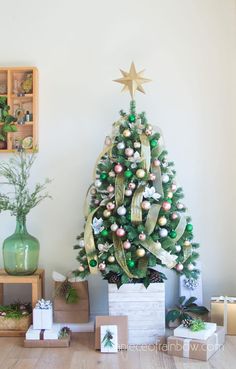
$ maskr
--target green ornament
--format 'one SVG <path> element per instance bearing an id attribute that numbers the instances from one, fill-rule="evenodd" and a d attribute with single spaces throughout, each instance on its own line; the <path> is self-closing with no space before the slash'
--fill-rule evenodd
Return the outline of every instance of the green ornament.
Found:
<path id="1" fill-rule="evenodd" d="M 159 142 L 155 139 L 153 139 L 150 141 L 150 145 L 152 149 L 153 148 L 157 147 L 158 143 Z"/>
<path id="2" fill-rule="evenodd" d="M 91 259 L 89 263 L 89 264 L 91 267 L 95 267 L 97 265 L 97 261 L 95 259 Z"/>
<path id="3" fill-rule="evenodd" d="M 102 172 L 100 175 L 100 179 L 103 181 L 107 179 L 108 175 L 106 172 Z"/>
<path id="4" fill-rule="evenodd" d="M 103 237 L 107 237 L 108 235 L 108 230 L 107 229 L 103 229 L 101 232 L 101 234 Z"/>
<path id="5" fill-rule="evenodd" d="M 129 212 L 127 215 L 127 220 L 130 221 L 131 221 L 131 214 Z"/>
<path id="6" fill-rule="evenodd" d="M 170 238 L 174 239 L 175 237 L 176 239 L 177 234 L 178 233 L 174 230 L 171 230 L 169 234 Z"/>
<path id="7" fill-rule="evenodd" d="M 132 123 L 136 121 L 136 116 L 134 114 L 130 114 L 128 118 L 129 122 Z"/>
<path id="8" fill-rule="evenodd" d="M 132 177 L 133 174 L 131 170 L 127 169 L 124 173 L 125 178 L 129 178 Z"/>
<path id="9" fill-rule="evenodd" d="M 171 204 L 172 204 L 172 199 L 168 198 L 166 201 Z"/>
<path id="10" fill-rule="evenodd" d="M 189 233 L 190 232 L 193 230 L 193 225 L 189 223 L 189 224 L 186 225 L 186 229 Z"/>
<path id="11" fill-rule="evenodd" d="M 132 260 L 128 260 L 127 265 L 131 268 L 133 268 L 135 266 L 135 262 Z"/>

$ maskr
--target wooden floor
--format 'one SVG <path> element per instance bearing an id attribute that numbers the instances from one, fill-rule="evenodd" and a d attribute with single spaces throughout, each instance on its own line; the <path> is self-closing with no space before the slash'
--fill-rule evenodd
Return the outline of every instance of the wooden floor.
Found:
<path id="1" fill-rule="evenodd" d="M 41 348 L 23 348 L 23 338 L 0 338 L 0 369 L 158 369 L 162 368 L 173 369 L 235 369 L 236 365 L 236 336 L 227 336 L 224 350 L 218 352 L 207 362 L 198 361 L 179 358 L 174 358 L 164 353 L 147 350 L 143 352 L 130 350 L 120 352 L 116 354 L 102 354 L 94 349 L 94 335 L 90 333 L 73 334 L 73 337 L 70 348 L 45 349 Z"/>

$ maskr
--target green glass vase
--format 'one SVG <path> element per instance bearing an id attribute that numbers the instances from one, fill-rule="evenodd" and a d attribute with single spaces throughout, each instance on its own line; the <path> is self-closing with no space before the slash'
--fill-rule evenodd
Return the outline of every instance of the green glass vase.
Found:
<path id="1" fill-rule="evenodd" d="M 11 275 L 31 275 L 38 269 L 39 249 L 40 245 L 38 240 L 27 232 L 26 223 L 26 219 L 18 217 L 16 220 L 16 228 L 14 233 L 4 241 L 3 246 L 3 256 L 4 268 L 7 273 Z"/>

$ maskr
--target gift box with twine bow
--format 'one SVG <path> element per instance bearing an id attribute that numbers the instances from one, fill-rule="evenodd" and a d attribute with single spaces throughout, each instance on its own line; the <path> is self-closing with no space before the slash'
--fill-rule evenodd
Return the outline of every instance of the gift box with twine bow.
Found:
<path id="1" fill-rule="evenodd" d="M 224 326 L 225 330 L 225 333 L 229 335 L 236 335 L 236 297 L 220 296 L 218 297 L 212 297 L 211 300 L 211 321 L 217 323 L 217 325 Z"/>

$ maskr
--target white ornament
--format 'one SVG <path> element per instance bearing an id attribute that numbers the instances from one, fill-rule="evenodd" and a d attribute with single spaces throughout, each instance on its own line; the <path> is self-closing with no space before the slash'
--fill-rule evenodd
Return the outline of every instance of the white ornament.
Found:
<path id="1" fill-rule="evenodd" d="M 163 169 L 164 168 L 168 167 L 168 162 L 167 161 L 163 161 L 162 164 Z"/>
<path id="2" fill-rule="evenodd" d="M 123 142 L 119 142 L 117 145 L 117 149 L 122 150 L 125 148 L 125 143 Z"/>
<path id="3" fill-rule="evenodd" d="M 113 223 L 110 227 L 110 229 L 114 232 L 118 229 L 118 225 L 115 223 Z"/>
<path id="4" fill-rule="evenodd" d="M 116 175 L 114 171 L 111 171 L 108 173 L 109 177 L 115 177 Z"/>
<path id="5" fill-rule="evenodd" d="M 159 235 L 162 237 L 167 237 L 168 233 L 168 230 L 164 228 L 161 228 L 159 231 Z"/>
<path id="6" fill-rule="evenodd" d="M 115 261 L 115 257 L 112 255 L 111 254 L 108 258 L 108 260 L 111 264 L 112 263 Z"/>
<path id="7" fill-rule="evenodd" d="M 78 242 L 78 244 L 81 248 L 85 246 L 85 244 L 84 239 L 80 239 Z"/>
<path id="8" fill-rule="evenodd" d="M 126 212 L 127 212 L 125 207 L 123 206 L 121 206 L 117 208 L 117 212 L 119 216 L 120 214 L 122 216 L 126 214 Z"/>
<path id="9" fill-rule="evenodd" d="M 129 197 L 132 196 L 132 190 L 131 189 L 127 189 L 126 191 L 125 189 L 125 196 Z"/>
<path id="10" fill-rule="evenodd" d="M 101 188 L 102 182 L 98 179 L 96 180 L 95 181 L 94 185 L 95 183 L 95 187 L 99 188 L 100 186 Z"/>
<path id="11" fill-rule="evenodd" d="M 179 245 L 177 245 L 175 246 L 176 252 L 180 252 L 181 250 L 181 246 Z"/>
<path id="12" fill-rule="evenodd" d="M 164 183 L 168 183 L 169 182 L 169 178 L 168 174 L 163 174 L 162 177 L 162 182 Z"/>
<path id="13" fill-rule="evenodd" d="M 79 271 L 82 272 L 84 271 L 84 268 L 81 264 L 78 268 Z"/>
<path id="14" fill-rule="evenodd" d="M 151 203 L 148 201 L 146 200 L 142 202 L 141 205 L 142 209 L 145 210 L 149 210 L 151 206 Z"/>
<path id="15" fill-rule="evenodd" d="M 177 205 L 176 205 L 178 210 L 182 210 L 184 207 L 185 206 L 181 203 L 177 203 Z"/>
<path id="16" fill-rule="evenodd" d="M 191 271 L 194 269 L 194 265 L 191 263 L 190 262 L 187 266 L 187 268 L 190 272 Z"/>

